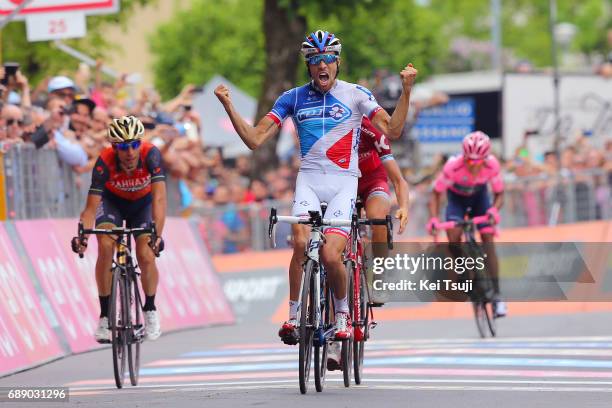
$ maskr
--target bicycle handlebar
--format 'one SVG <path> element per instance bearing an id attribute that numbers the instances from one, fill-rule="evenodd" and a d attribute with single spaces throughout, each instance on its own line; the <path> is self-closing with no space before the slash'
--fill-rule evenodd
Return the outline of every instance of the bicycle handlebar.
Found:
<path id="1" fill-rule="evenodd" d="M 153 251 L 156 257 L 160 257 L 160 249 L 155 247 L 158 237 L 155 222 L 153 221 L 150 228 L 127 228 L 121 227 L 109 229 L 84 229 L 82 221 L 79 221 L 78 226 L 78 237 L 81 242 L 84 239 L 86 234 L 91 235 L 120 235 L 118 236 L 137 233 L 147 233 L 151 235 L 149 245 Z M 79 257 L 83 259 L 84 254 L 79 252 Z"/>
<path id="2" fill-rule="evenodd" d="M 435 230 L 446 230 L 451 229 L 457 227 L 461 227 L 472 224 L 477 225 L 492 223 L 494 223 L 492 216 L 487 215 L 478 216 L 470 219 L 459 221 L 448 221 L 441 223 L 437 224 Z"/>
<path id="3" fill-rule="evenodd" d="M 319 227 L 323 226 L 340 227 L 353 227 L 353 220 L 341 219 L 322 219 L 318 212 L 310 212 L 309 217 L 285 216 L 278 216 L 276 208 L 272 208 L 270 212 L 268 234 L 273 243 L 273 247 L 276 247 L 275 235 L 276 224 L 279 222 L 283 222 L 291 224 L 309 225 Z M 385 219 L 358 219 L 357 222 L 360 225 L 383 225 L 387 227 L 387 242 L 389 249 L 393 249 L 393 239 L 392 235 L 393 227 L 392 217 L 388 215 Z"/>

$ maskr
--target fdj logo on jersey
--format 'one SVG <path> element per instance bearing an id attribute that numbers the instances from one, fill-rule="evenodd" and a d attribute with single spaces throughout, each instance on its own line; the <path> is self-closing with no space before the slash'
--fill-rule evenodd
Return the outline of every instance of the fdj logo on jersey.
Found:
<path id="1" fill-rule="evenodd" d="M 338 102 L 337 102 L 329 106 L 323 107 L 307 108 L 299 110 L 296 115 L 298 122 L 302 123 L 306 121 L 321 119 L 331 119 L 336 122 L 341 122 L 348 118 L 352 113 L 350 109 L 344 105 Z"/>

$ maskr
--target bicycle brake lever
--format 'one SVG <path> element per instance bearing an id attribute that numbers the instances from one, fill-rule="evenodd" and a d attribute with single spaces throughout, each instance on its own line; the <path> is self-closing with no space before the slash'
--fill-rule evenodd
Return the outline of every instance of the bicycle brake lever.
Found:
<path id="1" fill-rule="evenodd" d="M 276 223 L 275 223 L 271 225 L 271 231 L 270 236 L 272 240 L 272 244 L 273 248 L 276 248 L 277 245 L 276 240 Z"/>

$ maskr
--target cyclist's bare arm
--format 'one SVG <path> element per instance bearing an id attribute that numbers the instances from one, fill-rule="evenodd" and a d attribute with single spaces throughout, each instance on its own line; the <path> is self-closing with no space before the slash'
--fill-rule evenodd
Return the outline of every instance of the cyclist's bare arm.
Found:
<path id="1" fill-rule="evenodd" d="M 441 197 L 441 193 L 436 191 L 437 190 L 433 190 L 431 198 L 428 205 L 430 216 L 431 217 L 437 217 L 439 213 Z"/>
<path id="2" fill-rule="evenodd" d="M 86 204 L 84 209 L 80 215 L 80 219 L 83 223 L 84 229 L 90 229 L 94 228 L 95 219 L 96 211 L 101 201 L 102 197 L 101 195 L 89 194 L 87 197 Z"/>
<path id="3" fill-rule="evenodd" d="M 494 193 L 494 195 L 493 206 L 497 208 L 499 211 L 503 205 L 504 201 L 504 197 L 503 190 L 502 192 L 496 193 Z"/>
<path id="4" fill-rule="evenodd" d="M 166 195 L 166 182 L 156 182 L 151 185 L 152 203 L 152 218 L 155 223 L 156 231 L 157 235 L 161 237 L 162 235 L 166 217 L 167 202 Z"/>
<path id="5" fill-rule="evenodd" d="M 402 233 L 408 221 L 409 201 L 409 189 L 408 184 L 402 176 L 399 166 L 395 160 L 385 160 L 383 163 L 387 174 L 393 185 L 399 208 L 395 215 L 400 221 L 399 233 Z"/>
<path id="6" fill-rule="evenodd" d="M 400 137 L 406 120 L 409 107 L 410 95 L 414 81 L 418 72 L 410 63 L 400 73 L 403 88 L 393 113 L 391 116 L 383 109 L 378 111 L 371 120 L 373 125 L 390 139 L 395 140 Z"/>
<path id="7" fill-rule="evenodd" d="M 228 89 L 223 85 L 219 85 L 215 90 L 215 94 L 224 107 L 232 123 L 234 128 L 244 143 L 252 150 L 256 149 L 273 136 L 277 135 L 280 129 L 276 123 L 271 119 L 267 117 L 262 118 L 255 127 L 247 123 L 237 111 L 234 106 L 231 100 Z"/>

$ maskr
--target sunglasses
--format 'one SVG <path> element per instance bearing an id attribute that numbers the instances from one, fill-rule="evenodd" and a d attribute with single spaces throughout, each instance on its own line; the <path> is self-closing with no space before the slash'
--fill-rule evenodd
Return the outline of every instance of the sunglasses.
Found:
<path id="1" fill-rule="evenodd" d="M 18 124 L 16 125 L 21 126 L 25 123 L 24 122 L 23 120 L 13 119 L 11 118 L 6 120 L 6 125 L 9 126 L 10 126 L 14 124 Z"/>
<path id="2" fill-rule="evenodd" d="M 473 166 L 479 165 L 483 163 L 484 161 L 484 159 L 467 159 L 467 164 Z"/>
<path id="3" fill-rule="evenodd" d="M 121 151 L 126 151 L 130 148 L 134 149 L 134 150 L 138 149 L 141 145 L 141 141 L 139 140 L 134 140 L 136 141 L 117 143 L 113 144 L 113 147 Z"/>
<path id="4" fill-rule="evenodd" d="M 311 65 L 317 65 L 322 61 L 326 63 L 326 64 L 330 64 L 337 61 L 338 60 L 338 56 L 333 54 L 319 54 L 308 58 L 308 64 Z"/>

